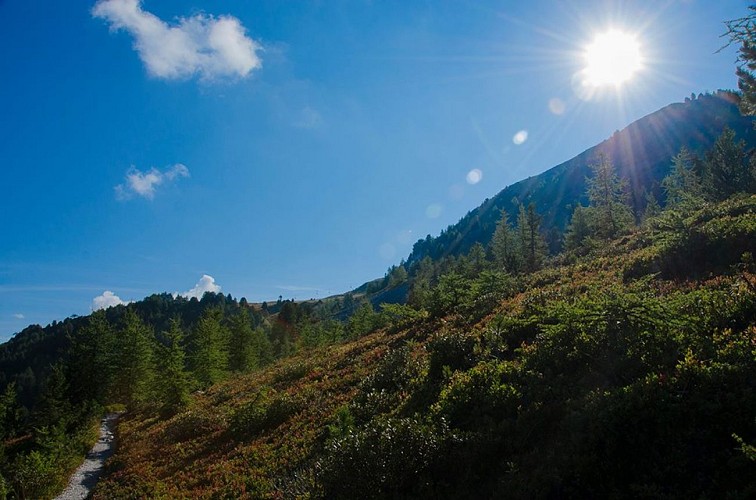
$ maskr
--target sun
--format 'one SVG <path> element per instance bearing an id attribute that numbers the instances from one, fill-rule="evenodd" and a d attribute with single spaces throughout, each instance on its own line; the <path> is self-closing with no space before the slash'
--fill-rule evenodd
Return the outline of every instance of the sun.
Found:
<path id="1" fill-rule="evenodd" d="M 584 71 L 585 83 L 591 86 L 596 87 L 611 85 L 618 87 L 632 78 L 642 66 L 642 56 L 639 42 L 635 36 L 618 30 L 610 30 L 605 33 L 597 35 L 593 42 L 585 48 L 584 57 L 586 65 Z"/>

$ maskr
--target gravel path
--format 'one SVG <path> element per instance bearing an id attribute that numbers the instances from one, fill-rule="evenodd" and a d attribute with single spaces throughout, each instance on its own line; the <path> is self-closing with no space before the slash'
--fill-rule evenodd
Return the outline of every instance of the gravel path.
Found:
<path id="1" fill-rule="evenodd" d="M 90 451 L 82 464 L 71 477 L 67 487 L 55 500 L 73 500 L 86 499 L 96 484 L 102 472 L 105 460 L 113 454 L 114 437 L 112 431 L 114 425 L 120 416 L 120 413 L 109 413 L 101 420 L 100 427 L 100 436 L 97 442 Z"/>

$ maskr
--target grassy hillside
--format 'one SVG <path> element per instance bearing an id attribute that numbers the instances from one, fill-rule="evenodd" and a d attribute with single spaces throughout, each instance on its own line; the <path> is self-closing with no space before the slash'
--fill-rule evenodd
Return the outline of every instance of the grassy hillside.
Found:
<path id="1" fill-rule="evenodd" d="M 229 497 L 269 498 L 478 497 L 546 498 L 555 497 L 753 498 L 756 492 L 756 275 L 752 257 L 756 249 L 756 195 L 738 195 L 722 202 L 706 204 L 685 214 L 681 223 L 669 228 L 668 214 L 583 256 L 561 256 L 536 273 L 506 278 L 493 297 L 456 290 L 461 299 L 446 303 L 440 314 L 415 313 L 398 308 L 386 317 L 388 325 L 356 340 L 301 352 L 258 372 L 229 380 L 194 394 L 188 407 L 165 420 L 149 412 L 130 412 L 118 428 L 121 445 L 94 497 L 210 498 Z"/>

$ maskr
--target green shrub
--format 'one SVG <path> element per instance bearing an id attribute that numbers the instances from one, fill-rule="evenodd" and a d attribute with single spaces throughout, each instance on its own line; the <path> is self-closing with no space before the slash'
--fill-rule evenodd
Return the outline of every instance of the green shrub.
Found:
<path id="1" fill-rule="evenodd" d="M 326 498 L 364 498 L 416 496 L 433 485 L 424 473 L 440 453 L 447 431 L 443 428 L 433 427 L 415 418 L 389 418 L 372 421 L 365 429 L 353 431 L 329 444 L 326 451 L 326 457 L 319 463 L 320 475 Z"/>
<path id="2" fill-rule="evenodd" d="M 179 442 L 190 440 L 203 435 L 217 432 L 225 427 L 226 421 L 223 414 L 216 411 L 212 411 L 208 408 L 200 406 L 194 406 L 183 411 L 174 416 L 166 432 L 170 440 Z"/>
<path id="3" fill-rule="evenodd" d="M 233 433 L 246 436 L 253 436 L 277 427 L 301 410 L 301 403 L 293 397 L 286 393 L 278 393 L 272 389 L 260 391 L 255 398 L 236 410 L 232 416 L 230 429 Z"/>
<path id="4" fill-rule="evenodd" d="M 18 456 L 13 464 L 13 480 L 15 488 L 20 498 L 41 498 L 50 497 L 62 488 L 65 480 L 62 476 L 59 463 L 52 454 L 35 450 Z"/>
<path id="5" fill-rule="evenodd" d="M 517 388 L 508 382 L 513 376 L 513 368 L 510 364 L 494 361 L 487 361 L 479 364 L 468 371 L 455 373 L 447 385 L 442 389 L 438 401 L 430 410 L 438 418 L 443 418 L 453 427 L 475 430 L 479 426 L 500 420 L 507 417 L 516 417 L 521 395 Z"/>
<path id="6" fill-rule="evenodd" d="M 452 370 L 462 370 L 472 367 L 475 361 L 474 350 L 477 341 L 475 337 L 469 334 L 462 334 L 454 332 L 445 331 L 437 334 L 428 342 L 427 348 L 430 354 L 429 377 L 435 380 L 439 379 L 443 372 L 445 366 Z"/>

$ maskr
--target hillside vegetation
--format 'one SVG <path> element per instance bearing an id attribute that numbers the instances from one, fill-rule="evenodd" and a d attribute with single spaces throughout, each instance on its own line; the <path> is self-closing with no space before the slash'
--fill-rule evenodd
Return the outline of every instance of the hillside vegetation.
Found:
<path id="1" fill-rule="evenodd" d="M 756 195 L 736 194 L 718 202 L 704 202 L 683 212 L 670 209 L 645 225 L 597 247 L 584 256 L 562 255 L 539 271 L 493 280 L 485 271 L 461 275 L 447 292 L 438 291 L 432 300 L 442 302 L 434 312 L 395 306 L 384 311 L 385 326 L 357 340 L 306 350 L 252 374 L 229 380 L 194 394 L 186 407 L 168 419 L 149 411 L 132 411 L 119 428 L 120 448 L 95 498 L 149 497 L 164 498 L 270 497 L 372 498 L 377 497 L 707 497 L 750 498 L 756 493 L 756 275 L 752 257 L 756 240 Z M 478 289 L 490 280 L 497 282 L 492 298 Z M 445 286 L 445 274 L 432 290 Z M 680 217 L 675 230 L 668 221 Z"/>
<path id="2" fill-rule="evenodd" d="M 665 209 L 649 199 L 640 226 L 636 226 L 623 183 L 606 156 L 596 159 L 587 183 L 588 206 L 577 207 L 566 235 L 566 251 L 548 258 L 535 209 L 521 205 L 515 228 L 503 213 L 489 246 L 475 245 L 466 256 L 423 261 L 404 277 L 411 283 L 408 305 L 385 305 L 379 314 L 366 309 L 357 316 L 366 324 L 355 338 L 299 348 L 291 356 L 248 375 L 234 378 L 195 393 L 171 417 L 161 416 L 148 404 L 133 408 L 119 429 L 122 444 L 95 496 L 99 498 L 134 497 L 366 498 L 381 497 L 714 497 L 749 498 L 756 494 L 756 273 L 756 163 L 731 131 L 725 131 L 702 157 L 683 149 L 672 160 L 671 174 L 664 179 Z"/>

